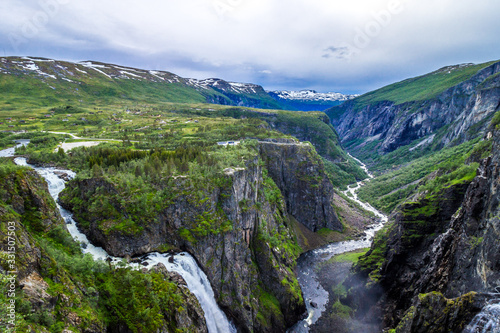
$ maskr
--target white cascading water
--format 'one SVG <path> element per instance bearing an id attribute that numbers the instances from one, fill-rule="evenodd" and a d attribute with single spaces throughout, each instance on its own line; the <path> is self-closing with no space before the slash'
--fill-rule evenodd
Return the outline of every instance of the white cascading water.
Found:
<path id="1" fill-rule="evenodd" d="M 491 304 L 484 307 L 480 313 L 476 315 L 468 326 L 464 329 L 464 333 L 500 333 L 500 304 L 496 304 Z"/>
<path id="2" fill-rule="evenodd" d="M 381 213 L 370 205 L 359 200 L 356 192 L 365 182 L 361 181 L 352 187 L 348 187 L 344 194 L 351 195 L 351 199 L 357 203 L 366 210 L 371 212 L 378 218 L 378 222 L 368 227 L 365 231 L 365 235 L 362 239 L 333 243 L 321 248 L 305 253 L 299 258 L 297 268 L 298 274 L 297 278 L 301 287 L 306 305 L 307 311 L 307 318 L 300 321 L 287 331 L 290 333 L 302 333 L 309 332 L 309 327 L 317 321 L 325 310 L 329 298 L 329 294 L 321 285 L 318 279 L 315 269 L 318 263 L 329 260 L 332 256 L 356 250 L 370 247 L 376 232 L 379 231 L 388 220 L 388 217 Z M 353 157 L 358 162 L 369 177 L 370 180 L 374 176 L 367 170 L 366 165 Z"/>
<path id="3" fill-rule="evenodd" d="M 16 140 L 14 141 L 18 143 L 15 147 L 4 149 L 5 150 L 0 150 L 0 157 L 13 157 L 15 153 L 15 149 L 20 147 L 22 146 L 26 146 L 29 142 L 30 140 L 23 139 L 21 140 Z"/>
<path id="4" fill-rule="evenodd" d="M 195 260 L 190 254 L 186 253 L 177 254 L 173 256 L 173 263 L 169 262 L 169 255 L 157 253 L 150 253 L 142 259 L 148 263 L 146 267 L 151 268 L 155 265 L 161 263 L 170 271 L 176 272 L 182 276 L 186 282 L 189 290 L 196 296 L 204 312 L 208 331 L 211 333 L 236 333 L 236 329 L 216 303 L 213 290 L 204 272 L 200 269 Z M 25 158 L 14 158 L 15 163 L 22 166 L 27 166 L 32 168 L 44 178 L 48 184 L 49 192 L 56 202 L 62 216 L 67 224 L 67 228 L 74 239 L 82 244 L 82 252 L 91 254 L 95 260 L 105 260 L 109 258 L 113 262 L 119 262 L 123 259 L 111 256 L 102 248 L 92 245 L 84 234 L 79 231 L 71 213 L 60 206 L 57 202 L 58 197 L 60 193 L 65 187 L 65 181 L 58 177 L 54 172 L 56 171 L 65 173 L 71 178 L 75 176 L 74 171 L 57 169 L 50 167 L 36 167 L 28 164 Z M 14 156 L 14 148 L 10 148 L 9 151 L 4 150 L 0 152 L 0 157 L 5 157 Z M 132 263 L 127 266 L 134 268 L 144 268 L 144 265 Z"/>
<path id="5" fill-rule="evenodd" d="M 190 291 L 196 296 L 203 308 L 209 332 L 236 332 L 236 328 L 227 319 L 226 315 L 221 311 L 216 302 L 213 290 L 204 272 L 198 266 L 194 258 L 187 253 L 180 253 L 174 256 L 174 262 L 170 263 L 168 259 L 168 255 L 157 253 L 150 253 L 145 259 L 148 263 L 148 269 L 159 263 L 164 264 L 169 271 L 178 272 L 183 277 L 187 284 Z"/>
<path id="6" fill-rule="evenodd" d="M 489 294 L 493 297 L 484 308 L 483 308 L 481 312 L 477 314 L 469 324 L 463 331 L 463 333 L 500 333 L 500 286 L 496 286 L 495 292 Z"/>

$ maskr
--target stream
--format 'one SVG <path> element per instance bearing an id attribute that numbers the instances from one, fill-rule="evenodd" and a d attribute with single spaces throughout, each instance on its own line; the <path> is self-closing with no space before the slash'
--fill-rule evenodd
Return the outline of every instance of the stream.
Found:
<path id="1" fill-rule="evenodd" d="M 354 158 L 369 176 L 367 180 L 358 182 L 355 186 L 349 187 L 344 193 L 366 210 L 372 212 L 378 219 L 377 223 L 370 226 L 365 230 L 365 234 L 362 239 L 339 242 L 330 244 L 320 248 L 304 253 L 299 257 L 297 265 L 297 278 L 302 290 L 307 310 L 307 317 L 296 324 L 288 330 L 288 333 L 300 333 L 309 332 L 309 327 L 318 321 L 325 309 L 329 299 L 329 293 L 321 286 L 316 272 L 316 268 L 318 264 L 331 258 L 336 255 L 356 250 L 370 247 L 376 232 L 381 229 L 388 220 L 388 217 L 378 211 L 370 205 L 359 200 L 356 192 L 365 182 L 373 177 L 362 162 Z"/>
<path id="2" fill-rule="evenodd" d="M 186 282 L 189 290 L 195 295 L 204 311 L 208 332 L 213 333 L 236 333 L 236 329 L 216 303 L 213 290 L 207 277 L 190 254 L 184 252 L 173 255 L 173 262 L 168 258 L 172 255 L 157 253 L 151 253 L 141 257 L 142 264 L 134 263 L 126 264 L 130 267 L 135 269 L 150 268 L 160 263 L 164 265 L 168 271 L 176 272 L 182 276 Z M 76 174 L 73 171 L 57 169 L 52 167 L 38 167 L 28 164 L 25 158 L 18 157 L 13 160 L 17 165 L 26 166 L 32 168 L 46 180 L 50 194 L 54 199 L 61 214 L 67 224 L 67 228 L 73 238 L 81 244 L 82 252 L 91 254 L 95 260 L 110 260 L 114 263 L 122 262 L 122 258 L 110 256 L 103 248 L 97 247 L 90 243 L 85 234 L 80 232 L 70 212 L 60 206 L 57 202 L 58 196 L 65 187 L 65 181 L 60 178 L 56 173 L 60 172 L 65 173 L 72 179 Z M 15 153 L 15 148 L 11 148 L 0 151 L 0 157 L 13 157 Z M 28 144 L 29 140 L 19 140 L 17 147 Z"/>
<path id="3" fill-rule="evenodd" d="M 21 146 L 25 146 L 31 141 L 26 139 L 22 139 L 20 140 L 16 140 L 14 141 L 18 144 L 14 147 L 9 148 L 2 150 L 0 150 L 0 157 L 13 157 L 15 154 L 15 149 L 21 147 Z"/>

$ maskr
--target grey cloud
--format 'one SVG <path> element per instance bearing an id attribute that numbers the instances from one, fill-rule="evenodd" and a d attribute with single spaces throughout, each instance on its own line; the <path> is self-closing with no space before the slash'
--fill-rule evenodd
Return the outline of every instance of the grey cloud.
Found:
<path id="1" fill-rule="evenodd" d="M 336 46 L 331 46 L 324 50 L 325 53 L 321 56 L 326 59 L 333 58 L 343 60 L 347 60 L 351 59 L 354 55 L 354 51 L 350 47 L 346 46 L 334 47 Z"/>
<path id="2" fill-rule="evenodd" d="M 463 62 L 482 62 L 499 58 L 500 50 L 497 34 L 500 24 L 496 16 L 500 9 L 500 2 L 492 0 L 485 0 L 480 3 L 472 0 L 359 0 L 352 2 L 291 0 L 285 4 L 277 0 L 146 0 L 139 2 L 131 0 L 2 0 L 0 4 L 0 50 L 6 55 L 30 55 L 72 60 L 97 60 L 138 67 L 165 70 L 181 75 L 201 78 L 215 76 L 234 81 L 254 82 L 269 88 L 292 89 L 311 88 L 321 91 L 364 92 L 401 79 L 422 74 L 445 65 Z M 388 18 L 383 15 L 394 1 L 399 1 L 403 10 Z M 29 24 L 36 26 L 36 31 L 27 37 Z M 12 36 L 21 37 L 17 44 L 12 42 Z"/>

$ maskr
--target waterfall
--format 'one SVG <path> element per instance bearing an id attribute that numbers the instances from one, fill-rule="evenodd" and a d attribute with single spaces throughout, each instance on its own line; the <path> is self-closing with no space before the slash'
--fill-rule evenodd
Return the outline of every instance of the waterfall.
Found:
<path id="1" fill-rule="evenodd" d="M 483 308 L 481 312 L 476 315 L 469 324 L 463 331 L 463 333 L 500 333 L 500 285 L 494 288 L 494 292 L 489 294 L 494 298 L 488 301 L 488 304 Z"/>
<path id="2" fill-rule="evenodd" d="M 177 272 L 183 277 L 187 284 L 190 291 L 196 296 L 204 311 L 209 332 L 236 332 L 235 328 L 227 319 L 225 315 L 218 306 L 215 299 L 213 290 L 205 274 L 200 268 L 193 257 L 186 253 L 180 253 L 174 256 L 173 263 L 169 262 L 168 255 L 157 253 L 150 253 L 145 259 L 148 264 L 148 269 L 159 263 L 164 264 L 167 270 Z"/>
<path id="3" fill-rule="evenodd" d="M 498 303 L 496 304 L 490 304 L 484 307 L 480 313 L 476 315 L 468 326 L 464 329 L 463 333 L 500 333 L 500 304 Z"/>
<path id="4" fill-rule="evenodd" d="M 207 277 L 198 265 L 193 257 L 187 253 L 181 253 L 173 256 L 173 262 L 168 261 L 168 255 L 157 253 L 151 253 L 143 258 L 147 263 L 147 267 L 151 268 L 156 264 L 161 263 L 170 271 L 176 272 L 182 276 L 186 282 L 189 290 L 196 296 L 204 312 L 208 331 L 211 333 L 235 333 L 236 329 L 232 323 L 228 320 L 225 314 L 218 306 L 215 299 L 213 290 Z M 57 202 L 58 196 L 65 187 L 65 181 L 59 178 L 55 172 L 57 171 L 66 173 L 70 177 L 75 177 L 75 172 L 68 170 L 60 170 L 50 167 L 37 167 L 28 164 L 25 158 L 14 158 L 15 163 L 22 166 L 27 166 L 32 168 L 44 178 L 48 184 L 49 192 L 56 202 L 61 215 L 67 224 L 67 228 L 74 239 L 82 244 L 82 249 L 83 253 L 89 253 L 93 256 L 95 260 L 104 260 L 109 258 L 113 262 L 118 262 L 123 259 L 111 256 L 102 248 L 97 247 L 90 243 L 85 234 L 79 231 L 71 213 L 60 206 Z M 11 147 L 9 152 L 1 151 L 0 156 L 14 156 L 14 149 Z M 143 267 L 143 265 L 132 263 L 127 266 L 138 269 Z"/>

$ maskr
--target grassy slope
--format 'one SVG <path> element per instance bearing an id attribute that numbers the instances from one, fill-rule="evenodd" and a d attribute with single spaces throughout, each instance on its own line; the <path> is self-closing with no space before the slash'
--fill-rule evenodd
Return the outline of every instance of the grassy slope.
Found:
<path id="1" fill-rule="evenodd" d="M 409 197 L 419 191 L 427 191 L 434 192 L 439 188 L 446 187 L 465 180 L 469 181 L 476 175 L 476 171 L 478 164 L 474 162 L 483 157 L 487 156 L 491 148 L 491 142 L 487 140 L 483 141 L 476 139 L 451 148 L 446 148 L 434 153 L 418 158 L 411 162 L 403 166 L 383 174 L 370 181 L 358 192 L 361 199 L 369 202 L 375 207 L 387 213 L 391 212 L 397 205 L 403 202 Z"/>
<path id="2" fill-rule="evenodd" d="M 163 72 L 163 78 L 172 80 L 173 84 L 166 81 L 154 82 L 159 80 L 146 71 L 138 70 L 143 79 L 137 79 L 111 78 L 95 70 L 74 63 L 59 61 L 37 61 L 36 65 L 41 72 L 57 76 L 57 79 L 42 76 L 29 71 L 19 69 L 13 66 L 17 63 L 10 64 L 0 63 L 0 68 L 4 68 L 14 74 L 7 74 L 0 69 L 0 108 L 7 110 L 14 110 L 20 104 L 33 107 L 46 106 L 59 100 L 77 100 L 88 105 L 103 103 L 114 103 L 125 100 L 141 103 L 162 103 L 166 102 L 183 103 L 201 103 L 207 100 L 217 98 L 225 104 L 232 104 L 231 100 L 222 93 L 210 88 L 206 89 L 196 88 L 187 84 L 185 80 L 173 74 Z M 247 101 L 258 101 L 263 107 L 279 108 L 279 104 L 267 94 L 260 93 L 256 94 L 232 93 L 231 97 L 237 97 Z M 21 62 L 27 59 L 10 57 L 10 61 Z M 108 71 L 114 70 L 114 65 L 102 64 L 108 66 Z M 82 73 L 82 67 L 86 73 Z M 64 76 L 67 80 L 60 78 Z M 64 72 L 61 68 L 65 68 Z"/>
<path id="3" fill-rule="evenodd" d="M 499 61 L 497 60 L 479 64 L 473 64 L 450 66 L 442 68 L 431 73 L 401 81 L 364 94 L 339 106 L 333 107 L 325 111 L 331 119 L 338 119 L 346 110 L 346 105 L 354 105 L 354 110 L 359 111 L 367 106 L 386 101 L 395 103 L 397 105 L 409 102 L 423 101 L 432 99 L 448 89 L 460 83 L 469 79 L 479 71 Z"/>
<path id="4" fill-rule="evenodd" d="M 194 89 L 178 83 L 163 83 L 121 79 L 112 81 L 108 79 L 98 77 L 82 78 L 79 84 L 72 84 L 62 80 L 47 80 L 47 84 L 35 77 L 27 75 L 22 77 L 0 74 L 0 107 L 5 110 L 14 109 L 20 104 L 34 107 L 41 106 L 47 106 L 64 100 L 69 101 L 77 100 L 83 104 L 89 105 L 107 103 L 114 103 L 121 101 L 152 103 L 169 102 L 200 103 L 205 101 L 205 97 Z"/>
<path id="5" fill-rule="evenodd" d="M 468 65 L 460 67 L 454 66 L 446 67 L 428 74 L 413 78 L 389 85 L 369 93 L 363 95 L 355 99 L 356 105 L 356 109 L 359 110 L 368 105 L 384 101 L 391 101 L 398 105 L 406 102 L 427 100 L 432 99 L 446 90 L 460 83 L 469 79 L 479 71 L 493 64 L 498 61 L 493 61 L 475 65 Z"/>

